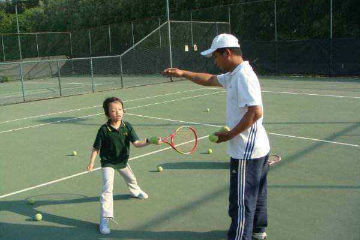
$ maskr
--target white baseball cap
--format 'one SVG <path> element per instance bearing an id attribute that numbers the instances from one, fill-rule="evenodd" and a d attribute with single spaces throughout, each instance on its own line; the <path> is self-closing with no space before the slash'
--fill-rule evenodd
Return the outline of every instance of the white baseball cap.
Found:
<path id="1" fill-rule="evenodd" d="M 240 48 L 240 44 L 238 43 L 238 39 L 234 36 L 230 34 L 224 34 L 221 34 L 215 37 L 210 48 L 208 50 L 201 52 L 201 55 L 208 57 L 211 57 L 213 52 L 220 48 L 227 48 L 236 47 Z"/>

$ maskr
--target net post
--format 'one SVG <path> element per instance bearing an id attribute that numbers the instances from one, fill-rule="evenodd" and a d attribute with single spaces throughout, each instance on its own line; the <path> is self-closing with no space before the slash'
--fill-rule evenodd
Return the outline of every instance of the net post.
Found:
<path id="1" fill-rule="evenodd" d="M 109 42 L 110 54 L 112 52 L 112 48 L 111 35 L 111 27 L 109 24 L 108 28 Z"/>
<path id="2" fill-rule="evenodd" d="M 26 100 L 25 93 L 25 89 L 23 76 L 23 72 L 22 63 L 19 63 L 20 78 L 21 82 L 22 91 L 23 99 L 24 103 Z"/>
<path id="3" fill-rule="evenodd" d="M 91 78 L 92 90 L 93 94 L 95 92 L 94 79 L 93 63 L 93 60 L 91 56 L 90 58 L 90 70 Z"/>
<path id="4" fill-rule="evenodd" d="M 124 88 L 123 81 L 123 74 L 122 61 L 122 57 L 120 54 L 119 58 L 120 68 L 120 74 L 121 84 L 121 88 Z"/>
<path id="5" fill-rule="evenodd" d="M 60 67 L 59 60 L 57 60 L 57 65 L 58 77 L 59 91 L 59 95 L 61 98 L 62 94 L 62 89 L 61 82 Z"/>
<path id="6" fill-rule="evenodd" d="M 166 0 L 167 19 L 168 26 L 168 30 L 169 46 L 169 51 L 170 65 L 171 69 L 173 67 L 172 56 L 171 35 L 171 31 L 170 18 L 169 1 L 170 0 Z M 171 78 L 170 76 L 170 81 L 173 82 L 172 76 Z"/>
<path id="7" fill-rule="evenodd" d="M 5 63 L 6 60 L 5 49 L 3 35 L 1 35 L 2 41 L 2 45 L 3 57 Z"/>

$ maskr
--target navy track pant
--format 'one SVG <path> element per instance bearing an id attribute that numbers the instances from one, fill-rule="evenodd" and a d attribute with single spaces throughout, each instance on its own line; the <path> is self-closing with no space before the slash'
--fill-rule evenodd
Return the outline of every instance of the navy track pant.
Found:
<path id="1" fill-rule="evenodd" d="M 252 240 L 252 234 L 256 232 L 264 232 L 267 225 L 267 173 L 269 168 L 267 161 L 269 156 L 267 155 L 261 158 L 246 160 L 230 159 L 230 184 L 229 207 L 229 215 L 231 219 L 231 224 L 228 233 L 228 240 Z"/>

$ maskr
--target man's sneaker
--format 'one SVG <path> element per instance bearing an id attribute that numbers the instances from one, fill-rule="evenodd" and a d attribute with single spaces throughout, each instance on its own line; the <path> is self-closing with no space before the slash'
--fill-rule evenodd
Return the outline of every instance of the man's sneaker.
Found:
<path id="1" fill-rule="evenodd" d="M 148 198 L 148 194 L 147 194 L 143 191 L 142 191 L 137 195 L 130 194 L 134 197 L 140 199 L 147 199 Z"/>
<path id="2" fill-rule="evenodd" d="M 110 218 L 105 218 L 101 217 L 100 224 L 100 232 L 103 234 L 109 234 L 110 232 L 109 224 Z"/>
<path id="3" fill-rule="evenodd" d="M 267 238 L 267 236 L 266 232 L 263 232 L 259 233 L 253 233 L 253 239 L 256 240 L 262 240 Z"/>

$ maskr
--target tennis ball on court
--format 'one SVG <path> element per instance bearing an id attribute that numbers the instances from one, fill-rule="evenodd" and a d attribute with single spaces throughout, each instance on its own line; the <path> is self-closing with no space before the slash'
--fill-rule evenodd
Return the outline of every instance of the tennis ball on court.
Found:
<path id="1" fill-rule="evenodd" d="M 158 166 L 157 169 L 158 172 L 162 172 L 163 170 L 164 169 L 160 166 Z"/>
<path id="2" fill-rule="evenodd" d="M 34 200 L 36 199 L 31 198 L 27 200 L 29 201 L 28 202 L 30 205 L 34 205 L 36 201 Z"/>
<path id="3" fill-rule="evenodd" d="M 220 130 L 220 132 L 226 132 L 230 131 L 230 128 L 227 126 L 223 126 Z"/>
<path id="4" fill-rule="evenodd" d="M 208 154 L 212 154 L 213 150 L 212 149 L 208 149 Z"/>
<path id="5" fill-rule="evenodd" d="M 207 107 L 206 112 L 210 112 L 210 109 L 208 108 Z"/>
<path id="6" fill-rule="evenodd" d="M 77 152 L 75 151 L 73 151 L 73 156 L 76 156 L 77 154 Z"/>
<path id="7" fill-rule="evenodd" d="M 212 134 L 210 136 L 209 134 L 209 139 L 210 141 L 215 143 L 216 141 L 217 143 L 218 137 L 216 135 Z"/>
<path id="8" fill-rule="evenodd" d="M 42 215 L 39 213 L 35 215 L 35 220 L 37 221 L 41 221 L 42 219 Z"/>

